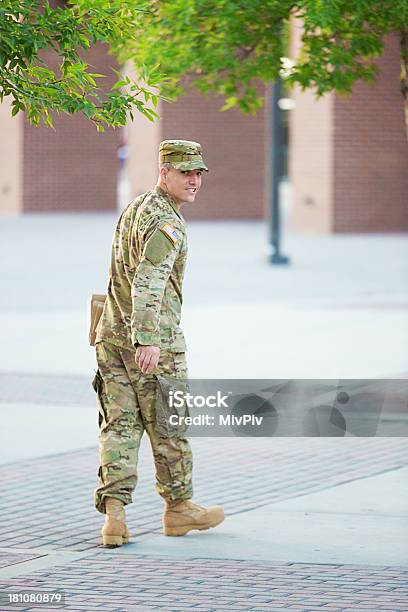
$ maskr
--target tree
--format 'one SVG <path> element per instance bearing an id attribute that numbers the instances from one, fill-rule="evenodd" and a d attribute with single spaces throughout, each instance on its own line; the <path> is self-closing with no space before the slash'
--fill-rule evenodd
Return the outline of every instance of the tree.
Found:
<path id="1" fill-rule="evenodd" d="M 296 2 L 288 0 L 157 0 L 152 3 L 152 11 L 145 15 L 143 35 L 128 42 L 119 41 L 114 51 L 122 61 L 131 60 L 139 65 L 153 66 L 158 63 L 169 79 L 162 89 L 163 94 L 177 96 L 183 91 L 182 80 L 184 74 L 202 92 L 212 91 L 225 97 L 224 110 L 235 106 L 246 112 L 255 112 L 263 103 L 257 83 L 274 81 L 285 67 L 284 59 L 287 54 L 288 25 L 294 18 L 303 21 L 303 31 L 300 54 L 289 70 L 285 70 L 287 84 L 315 89 L 318 96 L 330 91 L 349 93 L 358 79 L 373 83 L 377 74 L 376 58 L 382 54 L 386 35 L 395 32 L 399 34 L 401 43 L 401 90 L 405 99 L 406 121 L 408 126 L 408 0 L 301 0 Z"/>
<path id="2" fill-rule="evenodd" d="M 176 98 L 184 90 L 183 81 L 185 75 L 200 91 L 220 93 L 225 99 L 223 109 L 237 107 L 244 112 L 256 112 L 264 103 L 257 84 L 273 82 L 283 70 L 288 86 L 296 84 L 304 88 L 314 88 L 318 96 L 330 91 L 349 93 L 358 80 L 374 82 L 377 74 L 376 60 L 383 51 L 385 37 L 390 33 L 398 33 L 401 45 L 401 90 L 405 100 L 406 125 L 408 130 L 408 0 L 198 0 L 73 0 L 51 7 L 47 0 L 0 0 L 0 102 L 7 96 L 13 97 L 12 115 L 24 110 L 30 122 L 52 124 L 52 112 L 83 113 L 102 130 L 105 125 L 116 127 L 124 124 L 135 108 L 152 120 L 157 116 L 149 102 L 156 106 L 159 97 Z M 139 83 L 118 75 L 119 79 L 108 92 L 100 85 L 103 75 L 93 73 L 82 56 L 91 44 L 103 43 L 121 64 L 132 63 Z M 301 53 L 289 70 L 284 59 L 288 54 L 289 22 L 299 18 L 303 23 Z M 55 71 L 44 58 L 43 51 L 52 49 L 59 66 Z"/>
<path id="3" fill-rule="evenodd" d="M 111 50 L 116 43 L 133 40 L 136 32 L 141 31 L 143 19 L 150 9 L 147 0 L 80 0 L 55 3 L 52 8 L 47 0 L 1 0 L 0 9 L 0 102 L 9 95 L 12 99 L 12 116 L 23 110 L 32 124 L 43 122 L 52 128 L 52 112 L 82 113 L 92 121 L 101 132 L 105 126 L 117 127 L 126 124 L 128 114 L 135 108 L 152 121 L 158 115 L 153 109 L 158 102 L 157 86 L 164 79 L 150 62 L 149 68 L 140 64 L 136 75 L 140 83 L 133 81 L 117 72 L 118 79 L 111 89 L 104 88 L 102 78 L 107 75 L 94 73 L 83 57 L 92 44 L 103 43 Z"/>

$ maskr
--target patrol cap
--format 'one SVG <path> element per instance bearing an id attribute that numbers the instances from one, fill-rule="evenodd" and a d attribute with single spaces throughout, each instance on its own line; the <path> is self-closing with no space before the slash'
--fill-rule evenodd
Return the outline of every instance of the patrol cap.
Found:
<path id="1" fill-rule="evenodd" d="M 184 171 L 195 170 L 204 170 L 208 172 L 208 169 L 202 158 L 202 149 L 200 144 L 194 141 L 178 140 L 165 140 L 160 143 L 159 150 L 159 164 L 170 163 L 175 169 Z"/>

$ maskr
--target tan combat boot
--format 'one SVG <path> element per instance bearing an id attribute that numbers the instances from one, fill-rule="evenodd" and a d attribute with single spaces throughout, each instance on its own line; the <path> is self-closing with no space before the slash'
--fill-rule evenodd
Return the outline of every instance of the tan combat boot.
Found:
<path id="1" fill-rule="evenodd" d="M 182 536 L 193 530 L 205 530 L 217 526 L 223 521 L 225 517 L 223 508 L 219 506 L 215 506 L 207 508 L 194 504 L 191 500 L 186 501 L 166 502 L 163 517 L 163 522 L 164 534 L 167 536 Z"/>
<path id="2" fill-rule="evenodd" d="M 105 519 L 105 523 L 102 529 L 103 544 L 109 546 L 119 546 L 129 542 L 129 533 L 126 525 L 125 518 L 124 504 L 121 501 L 111 497 L 107 497 L 105 503 L 106 510 Z"/>

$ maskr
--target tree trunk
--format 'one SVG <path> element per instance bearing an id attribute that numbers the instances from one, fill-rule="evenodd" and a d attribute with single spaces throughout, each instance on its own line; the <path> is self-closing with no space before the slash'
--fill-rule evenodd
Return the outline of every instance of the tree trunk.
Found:
<path id="1" fill-rule="evenodd" d="M 408 28 L 404 27 L 400 30 L 401 59 L 401 65 L 400 88 L 402 93 L 404 97 L 405 119 L 405 125 L 406 129 L 407 139 L 408 141 Z"/>

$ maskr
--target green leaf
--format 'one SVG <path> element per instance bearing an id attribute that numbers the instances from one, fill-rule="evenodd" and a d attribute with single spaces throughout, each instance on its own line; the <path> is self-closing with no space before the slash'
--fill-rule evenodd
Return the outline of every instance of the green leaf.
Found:
<path id="1" fill-rule="evenodd" d="M 35 124 L 42 122 L 50 127 L 52 113 L 81 113 L 101 128 L 120 126 L 133 109 L 154 121 L 158 116 L 146 103 L 157 109 L 159 100 L 173 101 L 182 94 L 187 83 L 205 94 L 213 93 L 223 98 L 222 110 L 236 108 L 245 113 L 255 113 L 263 104 L 261 83 L 268 84 L 274 80 L 282 67 L 282 57 L 289 57 L 290 28 L 293 18 L 303 20 L 304 28 L 298 56 L 285 82 L 285 88 L 294 85 L 314 89 L 319 96 L 328 91 L 351 92 L 358 81 L 372 82 L 377 77 L 376 66 L 388 35 L 408 26 L 408 0 L 301 0 L 296 3 L 283 0 L 170 0 L 152 3 L 144 0 L 70 0 L 66 3 L 50 3 L 39 0 L 4 0 L 0 7 L 0 96 L 18 99 L 26 109 L 28 120 Z M 97 45 L 111 54 L 118 83 L 101 85 L 98 81 L 107 75 L 89 72 L 87 48 Z M 138 78 L 134 81 L 117 69 L 129 62 Z M 13 104 L 11 112 L 17 113 L 19 106 Z"/>
<path id="2" fill-rule="evenodd" d="M 127 81 L 123 80 L 116 82 L 112 87 L 111 89 L 113 90 L 118 89 L 127 85 Z"/>

